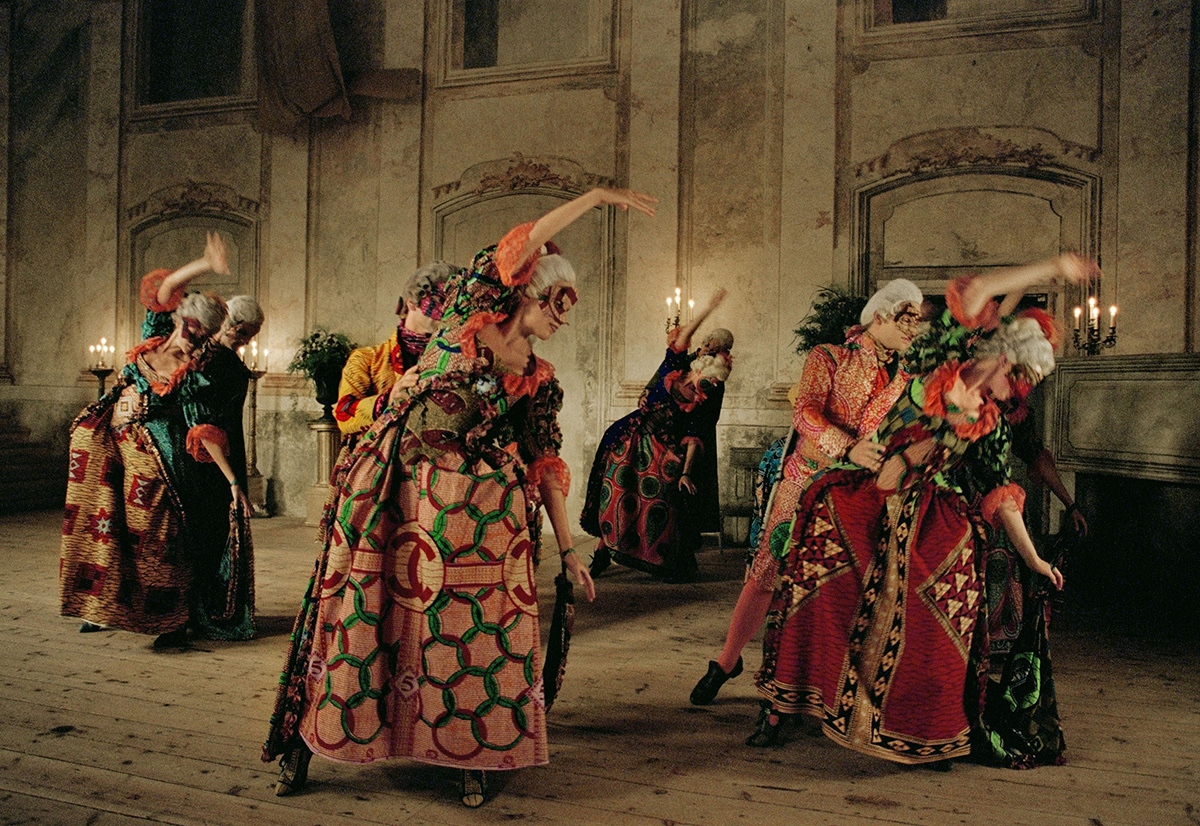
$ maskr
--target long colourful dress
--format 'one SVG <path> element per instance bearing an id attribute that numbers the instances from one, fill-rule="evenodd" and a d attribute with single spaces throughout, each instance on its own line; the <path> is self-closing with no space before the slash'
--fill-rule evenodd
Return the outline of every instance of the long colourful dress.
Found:
<path id="1" fill-rule="evenodd" d="M 450 279 L 444 325 L 421 357 L 419 386 L 382 414 L 335 471 L 336 497 L 326 512 L 325 542 L 297 620 L 263 758 L 268 761 L 303 742 L 317 754 L 353 763 L 400 757 L 462 769 L 514 769 L 548 762 L 535 575 L 540 545 L 538 483 L 545 477 L 566 490 L 570 477 L 558 453 L 562 437 L 556 420 L 563 396 L 550 364 L 532 357 L 524 375 L 509 371 L 476 342 L 475 335 L 486 323 L 501 321 L 514 311 L 534 262 L 515 272 L 511 262 L 523 247 L 531 225 L 522 225 L 476 257 L 471 269 Z"/>
<path id="2" fill-rule="evenodd" d="M 990 521 L 1004 499 L 1023 505 L 1023 491 L 1008 481 L 1007 432 L 994 402 L 985 402 L 974 420 L 947 403 L 946 394 L 959 380 L 960 364 L 952 359 L 924 376 L 913 378 L 878 430 L 886 461 L 903 456 L 910 460 L 895 490 L 880 490 L 875 473 L 852 466 L 837 465 L 815 476 L 797 507 L 779 585 L 773 598 L 764 645 L 764 665 L 755 678 L 760 691 L 780 713 L 804 713 L 821 718 L 825 735 L 848 748 L 901 763 L 921 763 L 968 755 L 979 727 L 986 670 L 986 603 L 983 590 L 982 556 L 985 547 L 980 516 Z M 987 491 L 977 511 L 948 477 L 975 446 L 971 467 L 977 490 Z M 948 328 L 947 334 L 967 339 L 970 327 L 981 333 L 979 318 Z"/>
<path id="3" fill-rule="evenodd" d="M 655 574 L 688 575 L 696 569 L 695 551 L 699 543 L 699 522 L 689 516 L 692 504 L 679 488 L 688 443 L 694 443 L 700 451 L 704 447 L 697 434 L 698 412 L 707 394 L 705 390 L 685 386 L 692 357 L 686 350 L 676 348 L 673 336 L 664 358 L 640 398 L 637 409 L 611 425 L 604 434 L 593 461 L 581 521 L 583 529 L 600 540 L 616 562 Z"/>
<path id="4" fill-rule="evenodd" d="M 143 342 L 133 349 L 112 390 L 73 421 L 70 438 L 70 460 L 59 577 L 62 614 L 121 629 L 154 635 L 183 628 L 209 604 L 222 603 L 221 615 L 214 620 L 238 632 L 252 633 L 253 589 L 227 614 L 228 594 L 204 574 L 221 570 L 230 520 L 230 490 L 201 441 L 204 437 L 223 445 L 228 443 L 225 427 L 235 408 L 239 417 L 245 390 L 236 373 L 215 368 L 211 341 L 198 348 L 189 362 L 169 376 L 158 376 L 145 360 L 144 353 L 158 345 L 173 326 L 170 314 L 182 298 L 182 289 L 163 306 L 156 301 L 157 289 L 169 271 L 161 270 L 146 275 L 140 293 L 148 311 L 143 327 Z"/>

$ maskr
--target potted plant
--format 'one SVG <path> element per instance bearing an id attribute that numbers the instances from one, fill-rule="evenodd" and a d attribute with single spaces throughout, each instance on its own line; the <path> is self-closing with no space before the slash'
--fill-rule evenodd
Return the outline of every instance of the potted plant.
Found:
<path id="1" fill-rule="evenodd" d="M 859 316 L 867 301 L 865 297 L 854 295 L 839 287 L 830 286 L 821 288 L 817 293 L 810 311 L 794 331 L 798 339 L 796 353 L 805 353 L 822 344 L 842 344 L 849 329 L 859 323 Z"/>
<path id="2" fill-rule="evenodd" d="M 332 406 L 336 403 L 341 372 L 355 346 L 344 334 L 331 332 L 318 328 L 302 339 L 288 367 L 289 372 L 300 372 L 314 382 L 317 402 L 324 406 L 323 418 L 332 420 Z"/>

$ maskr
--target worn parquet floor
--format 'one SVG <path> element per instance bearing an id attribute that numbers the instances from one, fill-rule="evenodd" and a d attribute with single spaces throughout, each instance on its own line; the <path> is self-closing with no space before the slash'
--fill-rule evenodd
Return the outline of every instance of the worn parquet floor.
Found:
<path id="1" fill-rule="evenodd" d="M 78 622 L 58 617 L 56 583 L 60 514 L 49 512 L 0 517 L 0 536 L 7 586 L 0 598 L 0 643 L 5 651 L 0 683 L 0 824 L 69 824 L 81 826 L 240 824 L 610 824 L 614 826 L 805 824 L 840 826 L 991 824 L 1042 826 L 1195 826 L 1200 823 L 1200 656 L 1193 646 L 1100 636 L 1055 626 L 1053 639 L 1057 685 L 1069 749 L 1067 766 L 1020 772 L 961 764 L 948 774 L 894 765 L 853 754 L 802 728 L 781 749 L 753 750 L 741 744 L 752 726 L 755 706 L 749 673 L 728 684 L 713 707 L 690 707 L 686 696 L 715 651 L 740 585 L 740 553 L 708 550 L 701 557 L 703 582 L 668 586 L 619 568 L 601 577 L 597 602 L 579 607 L 566 685 L 550 718 L 551 765 L 493 779 L 498 794 L 478 811 L 460 806 L 448 771 L 401 761 L 356 768 L 314 758 L 308 791 L 286 799 L 273 796 L 274 769 L 258 759 L 293 611 L 308 577 L 315 548 L 311 530 L 288 518 L 254 521 L 260 638 L 244 644 L 204 643 L 183 652 L 154 652 L 147 637 L 118 632 L 78 634 Z M 540 572 L 543 594 L 552 595 L 553 565 Z M 747 665 L 758 665 L 752 645 Z"/>

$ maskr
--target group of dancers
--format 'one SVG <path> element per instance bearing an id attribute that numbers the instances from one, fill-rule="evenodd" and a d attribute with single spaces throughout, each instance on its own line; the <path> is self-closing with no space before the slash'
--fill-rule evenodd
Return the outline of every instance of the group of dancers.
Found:
<path id="1" fill-rule="evenodd" d="M 718 328 L 691 342 L 725 295 L 718 290 L 693 321 L 668 333 L 666 355 L 632 412 L 607 430 L 591 469 L 581 523 L 599 541 L 589 567 L 574 550 L 566 504 L 572 474 L 560 456 L 562 389 L 532 342 L 551 338 L 578 299 L 575 270 L 550 239 L 589 210 L 604 205 L 654 216 L 656 199 L 631 190 L 596 188 L 509 232 L 463 268 L 439 262 L 417 271 L 400 297 L 397 332 L 379 346 L 356 350 L 344 370 L 335 416 L 345 437 L 321 527 L 321 548 L 292 633 L 262 759 L 281 761 L 277 795 L 304 788 L 312 754 L 355 763 L 401 756 L 458 770 L 461 802 L 473 808 L 487 800 L 487 773 L 548 763 L 535 570 L 541 553 L 544 509 L 564 568 L 591 601 L 597 576 L 614 561 L 676 582 L 694 579 L 699 533 L 717 523 L 714 431 L 732 361 L 733 334 Z M 1053 369 L 1054 324 L 1044 313 L 1011 314 L 1024 288 L 1051 280 L 1080 283 L 1100 274 L 1087 258 L 1068 256 L 950 283 L 945 313 L 925 321 L 920 290 L 908 282 L 894 281 L 871 298 L 844 342 L 810 352 L 795 396 L 794 435 L 780 450 L 782 474 L 764 506 L 754 556 L 722 650 L 693 690 L 690 701 L 703 705 L 744 668 L 740 652 L 766 619 L 763 666 L 754 678 L 764 701 L 750 745 L 778 745 L 791 714 L 816 716 L 825 734 L 842 745 L 898 762 L 938 764 L 976 752 L 1009 766 L 1054 761 L 1062 754 L 1042 622 L 1034 622 L 1046 584 L 1061 589 L 1062 573 L 1037 555 L 1020 514 L 1024 493 L 1009 480 L 1007 455 L 1025 395 Z M 220 237 L 210 234 L 204 257 L 172 273 L 151 273 L 142 286 L 148 324 L 114 390 L 82 413 L 72 428 L 70 481 L 60 577 L 63 614 L 99 626 L 160 634 L 161 644 L 183 644 L 187 633 L 242 640 L 252 633 L 253 578 L 239 432 L 245 368 L 219 343 L 262 325 L 235 320 L 218 297 L 183 292 L 188 280 L 207 270 L 228 272 Z M 984 559 L 1003 547 L 1026 575 L 1004 657 L 991 653 Z"/>

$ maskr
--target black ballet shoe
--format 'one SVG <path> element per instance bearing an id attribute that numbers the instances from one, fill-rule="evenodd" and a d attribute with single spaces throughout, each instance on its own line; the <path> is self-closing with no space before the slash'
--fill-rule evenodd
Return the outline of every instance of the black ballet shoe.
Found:
<path id="1" fill-rule="evenodd" d="M 599 545 L 595 551 L 591 562 L 589 566 L 589 573 L 593 578 L 598 576 L 610 567 L 611 563 L 611 556 L 609 550 L 605 547 Z"/>
<path id="2" fill-rule="evenodd" d="M 709 661 L 707 673 L 699 680 L 690 695 L 691 704 L 701 706 L 710 704 L 715 698 L 725 682 L 740 675 L 743 670 L 743 661 L 740 655 L 732 670 L 726 673 L 716 661 Z"/>
<path id="3" fill-rule="evenodd" d="M 745 745 L 757 748 L 764 748 L 778 746 L 782 741 L 782 728 L 787 716 L 776 712 L 768 705 L 764 705 L 761 709 L 755 731 L 745 741 Z"/>
<path id="4" fill-rule="evenodd" d="M 181 628 L 176 630 L 162 634 L 154 639 L 152 646 L 155 649 L 186 648 L 188 644 L 187 632 L 186 628 Z"/>
<path id="5" fill-rule="evenodd" d="M 275 796 L 287 796 L 302 789 L 307 783 L 308 768 L 313 753 L 303 743 L 285 752 L 280 761 L 281 770 L 275 788 Z"/>
<path id="6" fill-rule="evenodd" d="M 88 621 L 84 621 L 79 629 L 79 633 L 90 633 L 107 630 L 106 626 Z"/>
<path id="7" fill-rule="evenodd" d="M 485 802 L 487 793 L 487 780 L 485 772 L 481 770 L 463 770 L 460 780 L 459 789 L 462 803 L 469 808 L 479 808 Z"/>

